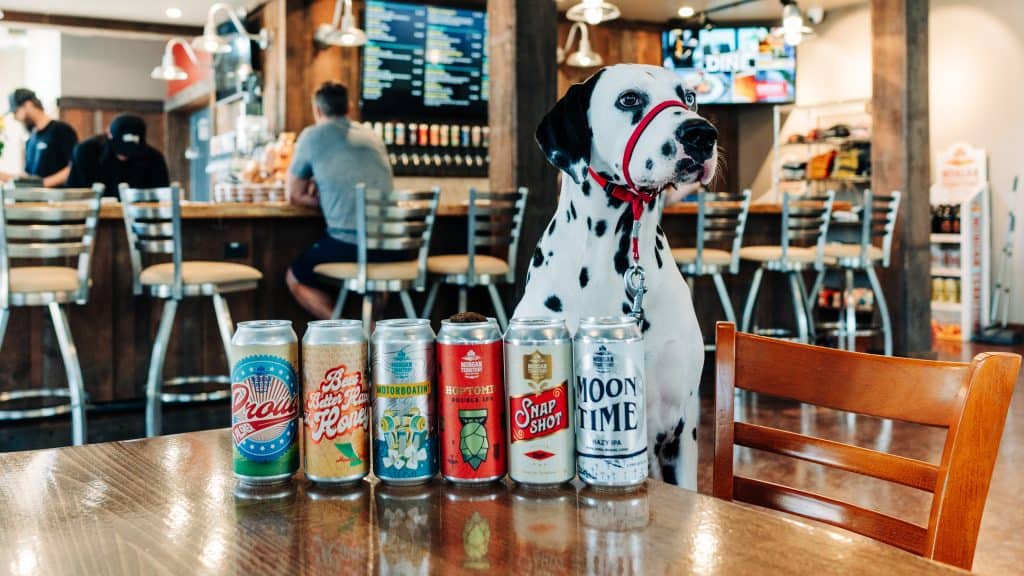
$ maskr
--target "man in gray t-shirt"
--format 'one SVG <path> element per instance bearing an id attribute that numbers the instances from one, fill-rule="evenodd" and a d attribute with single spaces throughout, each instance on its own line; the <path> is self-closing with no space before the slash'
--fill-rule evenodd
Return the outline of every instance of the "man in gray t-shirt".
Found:
<path id="1" fill-rule="evenodd" d="M 332 296 L 324 288 L 313 271 L 318 264 L 332 262 L 353 262 L 357 260 L 356 235 L 356 184 L 363 183 L 370 189 L 388 191 L 392 190 L 392 174 L 384 143 L 368 126 L 346 119 L 348 108 L 348 92 L 344 85 L 327 82 L 317 91 L 313 102 L 316 124 L 303 130 L 298 140 L 287 183 L 288 198 L 292 204 L 320 208 L 326 221 L 327 235 L 302 254 L 291 266 L 286 279 L 290 290 L 300 305 L 317 318 L 329 318 L 332 311 Z M 410 259 L 405 252 L 369 251 L 368 258 L 375 261 L 390 261 Z"/>

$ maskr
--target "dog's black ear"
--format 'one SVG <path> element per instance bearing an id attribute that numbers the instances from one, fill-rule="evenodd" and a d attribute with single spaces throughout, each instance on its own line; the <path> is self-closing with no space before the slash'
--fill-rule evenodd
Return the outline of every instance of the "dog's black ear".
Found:
<path id="1" fill-rule="evenodd" d="M 566 173 L 579 185 L 584 175 L 573 168 L 581 161 L 589 165 L 592 142 L 592 133 L 588 118 L 588 112 L 592 93 L 603 71 L 602 69 L 582 83 L 572 85 L 565 94 L 546 115 L 542 120 L 536 132 L 536 141 L 552 165 Z"/>

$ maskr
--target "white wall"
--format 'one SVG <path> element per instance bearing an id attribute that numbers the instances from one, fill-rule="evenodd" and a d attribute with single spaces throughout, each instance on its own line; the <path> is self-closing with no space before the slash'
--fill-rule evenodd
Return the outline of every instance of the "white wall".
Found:
<path id="1" fill-rule="evenodd" d="M 166 83 L 150 79 L 149 74 L 161 61 L 164 43 L 158 40 L 117 38 L 64 34 L 62 41 L 61 83 L 63 96 L 78 97 L 155 100 L 163 100 L 166 95 Z"/>

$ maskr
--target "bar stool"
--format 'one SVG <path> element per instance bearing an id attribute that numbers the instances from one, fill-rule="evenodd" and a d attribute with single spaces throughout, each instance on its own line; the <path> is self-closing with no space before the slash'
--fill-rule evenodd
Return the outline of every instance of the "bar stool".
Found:
<path id="1" fill-rule="evenodd" d="M 818 294 L 821 289 L 828 269 L 844 271 L 844 308 L 835 334 L 839 337 L 839 347 L 856 352 L 856 336 L 871 336 L 878 331 L 871 329 L 858 331 L 856 317 L 856 303 L 853 294 L 856 273 L 861 272 L 867 276 L 874 294 L 881 321 L 885 355 L 892 356 L 892 327 L 887 303 L 875 270 L 876 263 L 880 263 L 883 268 L 889 268 L 892 240 L 900 202 L 901 192 L 895 191 L 887 196 L 875 195 L 869 190 L 864 190 L 860 221 L 860 238 L 858 243 L 827 243 L 824 248 L 824 268 L 819 271 L 808 302 L 812 317 Z M 880 238 L 880 246 L 873 245 L 876 238 Z"/>
<path id="2" fill-rule="evenodd" d="M 332 315 L 334 319 L 340 318 L 349 290 L 363 295 L 362 317 L 364 329 L 370 333 L 373 316 L 373 294 L 399 292 L 407 318 L 418 318 L 408 290 L 424 291 L 426 282 L 426 262 L 440 194 L 439 186 L 425 191 L 391 191 L 369 190 L 361 183 L 356 186 L 357 236 L 357 262 L 341 262 L 320 264 L 313 269 L 323 280 L 341 287 Z M 406 261 L 374 263 L 368 261 L 368 250 L 394 250 L 417 251 L 417 258 Z"/>
<path id="3" fill-rule="evenodd" d="M 433 281 L 423 312 L 424 317 L 429 318 L 441 284 L 457 286 L 459 291 L 458 312 L 467 312 L 468 291 L 477 286 L 486 286 L 500 326 L 503 331 L 508 325 L 507 315 L 497 289 L 497 284 L 515 284 L 515 264 L 517 256 L 520 234 L 528 193 L 528 188 L 521 187 L 514 190 L 484 192 L 471 188 L 469 192 L 467 254 L 455 254 L 431 256 L 427 262 L 427 270 Z M 508 260 L 492 255 L 476 253 L 479 247 L 508 247 Z"/>
<path id="4" fill-rule="evenodd" d="M 785 193 L 783 203 L 781 234 L 782 240 L 781 245 L 750 246 L 741 248 L 740 259 L 758 263 L 744 309 L 742 323 L 742 332 L 749 332 L 754 309 L 758 298 L 760 285 L 765 271 L 784 273 L 788 278 L 797 325 L 797 342 L 810 343 L 813 328 L 808 315 L 807 293 L 802 275 L 804 270 L 812 267 L 820 271 L 823 267 L 824 247 L 836 192 L 830 190 L 823 194 L 804 194 L 796 196 Z M 778 330 L 768 329 L 761 333 L 773 335 L 781 334 Z"/>
<path id="5" fill-rule="evenodd" d="M 671 251 L 674 260 L 693 291 L 694 278 L 711 276 L 727 321 L 735 323 L 736 319 L 730 295 L 722 276 L 723 270 L 734 275 L 738 272 L 741 245 L 749 210 L 751 191 L 747 189 L 738 194 L 702 191 L 699 195 L 696 243 L 696 248 L 676 248 Z M 705 349 L 714 349 L 714 344 L 706 344 Z"/>
<path id="6" fill-rule="evenodd" d="M 146 386 L 146 436 L 151 437 L 161 434 L 162 403 L 211 402 L 230 398 L 230 377 L 226 375 L 192 375 L 163 379 L 165 358 L 179 302 L 189 297 L 211 297 L 219 330 L 230 372 L 233 325 L 224 294 L 256 289 L 263 273 L 252 267 L 237 263 L 210 261 L 183 261 L 181 221 L 181 187 L 176 182 L 169 187 L 150 189 L 133 189 L 122 184 L 119 191 L 130 253 L 134 294 L 163 300 L 163 310 L 151 356 Z M 163 392 L 164 387 L 194 386 L 215 384 L 219 389 L 196 392 Z M 143 267 L 143 255 L 171 256 L 171 262 L 154 263 Z"/>
<path id="7" fill-rule="evenodd" d="M 57 189 L 18 187 L 9 184 L 0 189 L 0 345 L 5 334 L 12 307 L 47 306 L 53 324 L 67 377 L 67 388 L 22 389 L 0 393 L 0 403 L 30 399 L 66 398 L 68 402 L 31 409 L 0 409 L 0 420 L 16 420 L 51 417 L 71 413 L 72 445 L 82 445 L 86 440 L 86 395 L 76 347 L 62 305 L 72 303 L 85 306 L 89 297 L 91 256 L 94 248 L 100 199 L 104 189 L 102 185 L 80 189 Z M 77 258 L 77 267 L 53 265 L 52 259 Z M 11 266 L 11 259 L 40 261 L 38 266 Z"/>

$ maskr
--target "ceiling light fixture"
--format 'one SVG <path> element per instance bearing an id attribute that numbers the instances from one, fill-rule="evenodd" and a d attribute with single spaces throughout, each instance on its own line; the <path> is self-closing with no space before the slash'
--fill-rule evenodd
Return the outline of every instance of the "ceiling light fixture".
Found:
<path id="1" fill-rule="evenodd" d="M 221 54 L 230 52 L 232 49 L 230 41 L 217 33 L 217 14 L 224 11 L 239 34 L 248 38 L 252 41 L 257 42 L 260 48 L 265 50 L 269 46 L 270 38 L 268 29 L 261 29 L 258 35 L 248 33 L 238 14 L 245 15 L 244 10 L 235 11 L 232 7 L 224 3 L 218 2 L 210 6 L 204 28 L 203 35 L 195 38 L 191 44 L 195 49 L 212 54 Z"/>
<path id="2" fill-rule="evenodd" d="M 171 81 L 174 80 L 186 80 L 189 74 L 182 68 L 176 65 L 173 50 L 175 45 L 181 45 L 189 59 L 194 63 L 198 65 L 198 60 L 194 51 L 187 41 L 181 38 L 172 38 L 166 43 L 161 65 L 154 68 L 149 76 L 155 80 Z"/>
<path id="3" fill-rule="evenodd" d="M 687 19 L 691 18 L 695 15 L 696 11 L 693 7 L 688 5 L 684 5 L 678 9 L 677 13 L 680 18 Z"/>
<path id="4" fill-rule="evenodd" d="M 802 13 L 794 0 L 782 0 L 783 7 L 782 16 L 782 25 L 783 37 L 786 44 L 792 46 L 798 46 L 801 42 L 803 38 L 804 19 Z"/>
<path id="5" fill-rule="evenodd" d="M 559 48 L 557 52 L 557 57 L 558 63 L 564 62 L 569 66 L 579 68 L 589 68 L 598 67 L 603 64 L 603 59 L 597 52 L 593 51 L 589 41 L 589 33 L 587 25 L 582 22 L 575 22 L 570 28 L 564 48 Z M 566 57 L 566 55 L 572 47 L 574 41 L 578 32 L 579 38 L 579 49 Z"/>
<path id="6" fill-rule="evenodd" d="M 352 11 L 352 0 L 337 0 L 333 18 L 331 24 L 321 24 L 317 29 L 314 35 L 314 39 L 316 43 L 326 46 L 356 47 L 365 45 L 368 40 L 366 33 L 355 25 L 355 21 Z"/>
<path id="7" fill-rule="evenodd" d="M 0 19 L 4 19 L 5 18 L 5 14 L 3 10 L 1 8 L 0 11 Z"/>
<path id="8" fill-rule="evenodd" d="M 182 9 L 174 7 L 170 7 L 165 10 L 165 14 L 168 18 L 173 19 L 178 19 L 182 18 L 183 14 Z"/>
<path id="9" fill-rule="evenodd" d="M 585 22 L 591 25 L 595 25 L 618 18 L 621 14 L 619 8 L 614 4 L 600 0 L 583 0 L 579 3 L 569 8 L 566 13 L 566 17 L 570 20 L 576 22 Z"/>

